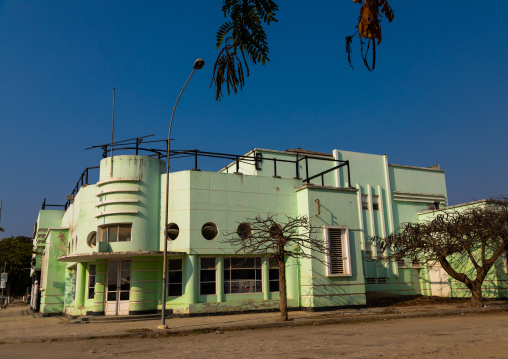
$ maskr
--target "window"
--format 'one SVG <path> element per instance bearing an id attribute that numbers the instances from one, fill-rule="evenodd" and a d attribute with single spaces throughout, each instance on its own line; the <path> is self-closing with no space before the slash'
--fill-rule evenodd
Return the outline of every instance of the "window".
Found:
<path id="1" fill-rule="evenodd" d="M 401 258 L 403 259 L 398 259 L 397 261 L 398 267 L 405 267 L 406 265 L 405 259 Z"/>
<path id="2" fill-rule="evenodd" d="M 376 278 L 366 278 L 366 284 L 376 284 Z"/>
<path id="3" fill-rule="evenodd" d="M 252 228 L 250 224 L 246 222 L 242 222 L 244 223 L 240 223 L 237 229 L 237 233 L 241 239 L 248 239 L 252 234 Z"/>
<path id="4" fill-rule="evenodd" d="M 279 236 L 283 236 L 283 229 L 281 225 L 277 223 L 270 227 L 269 232 L 271 238 L 276 238 Z"/>
<path id="5" fill-rule="evenodd" d="M 90 233 L 87 238 L 87 245 L 92 248 L 94 248 L 96 245 L 96 238 L 97 236 L 95 231 L 94 231 Z"/>
<path id="6" fill-rule="evenodd" d="M 95 287 L 96 269 L 96 265 L 92 264 L 90 264 L 88 270 L 89 274 L 88 289 L 88 293 L 87 298 L 90 299 L 94 299 L 95 291 Z"/>
<path id="7" fill-rule="evenodd" d="M 182 296 L 182 285 L 183 281 L 182 268 L 182 262 L 183 262 L 181 258 L 171 258 L 169 261 L 169 273 L 168 296 Z"/>
<path id="8" fill-rule="evenodd" d="M 387 278 L 385 277 L 381 277 L 377 279 L 379 285 L 380 284 L 387 284 Z"/>
<path id="9" fill-rule="evenodd" d="M 373 197 L 372 195 L 372 200 L 373 210 L 375 211 L 379 211 L 379 196 L 375 195 Z"/>
<path id="10" fill-rule="evenodd" d="M 216 295 L 216 261 L 215 257 L 200 258 L 200 295 Z"/>
<path id="11" fill-rule="evenodd" d="M 131 236 L 132 224 L 117 224 L 109 225 L 98 227 L 98 236 L 101 242 L 119 242 L 130 241 L 132 240 Z"/>
<path id="12" fill-rule="evenodd" d="M 326 226 L 324 230 L 325 239 L 328 251 L 326 259 L 327 267 L 327 276 L 351 276 L 351 271 L 350 252 L 349 248 L 348 227 Z"/>
<path id="13" fill-rule="evenodd" d="M 361 196 L 362 202 L 362 209 L 365 210 L 369 210 L 369 206 L 368 195 L 363 195 Z"/>
<path id="14" fill-rule="evenodd" d="M 167 236 L 170 240 L 174 240 L 178 237 L 179 233 L 179 226 L 175 223 L 169 223 L 167 226 Z"/>
<path id="15" fill-rule="evenodd" d="M 218 230 L 217 225 L 211 222 L 207 222 L 209 223 L 205 223 L 202 228 L 202 234 L 205 239 L 210 240 L 214 239 L 217 237 L 218 233 Z"/>
<path id="16" fill-rule="evenodd" d="M 249 293 L 262 292 L 262 276 L 261 257 L 251 258 L 224 258 L 224 293 L 226 294 Z"/>
<path id="17" fill-rule="evenodd" d="M 278 262 L 275 260 L 270 260 L 269 265 L 269 291 L 272 292 L 278 292 L 279 290 L 279 273 Z"/>

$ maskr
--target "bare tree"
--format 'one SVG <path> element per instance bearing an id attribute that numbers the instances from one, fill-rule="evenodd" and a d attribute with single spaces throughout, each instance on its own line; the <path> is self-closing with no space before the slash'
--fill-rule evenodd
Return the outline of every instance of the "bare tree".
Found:
<path id="1" fill-rule="evenodd" d="M 373 241 L 377 242 L 381 249 L 389 249 L 392 254 L 386 255 L 385 260 L 396 260 L 404 258 L 415 260 L 438 261 L 442 267 L 452 278 L 465 284 L 472 294 L 470 305 L 474 307 L 482 307 L 483 303 L 482 285 L 489 271 L 504 251 L 508 250 L 508 197 L 497 197 L 462 210 L 458 208 L 454 210 L 439 212 L 432 221 L 420 223 L 404 223 L 398 231 L 385 238 L 374 237 Z"/>
<path id="2" fill-rule="evenodd" d="M 227 238 L 222 242 L 238 248 L 234 254 L 252 256 L 258 255 L 268 257 L 268 259 L 277 261 L 279 274 L 280 310 L 282 321 L 288 321 L 288 314 L 286 284 L 286 271 L 285 262 L 286 258 L 313 258 L 327 265 L 324 260 L 314 254 L 328 254 L 328 249 L 322 237 L 316 235 L 322 232 L 322 228 L 313 226 L 307 216 L 286 217 L 285 224 L 280 224 L 273 215 L 269 214 L 265 217 L 257 216 L 253 219 L 247 219 L 247 222 L 240 224 L 237 231 L 226 234 Z"/>

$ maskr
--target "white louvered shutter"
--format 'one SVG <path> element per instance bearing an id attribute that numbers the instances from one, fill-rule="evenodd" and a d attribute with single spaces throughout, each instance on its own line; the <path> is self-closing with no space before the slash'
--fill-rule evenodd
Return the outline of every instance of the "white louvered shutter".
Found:
<path id="1" fill-rule="evenodd" d="M 344 262 L 345 258 L 344 256 L 343 249 L 342 229 L 333 228 L 329 228 L 328 230 L 330 257 L 330 274 L 345 274 Z"/>

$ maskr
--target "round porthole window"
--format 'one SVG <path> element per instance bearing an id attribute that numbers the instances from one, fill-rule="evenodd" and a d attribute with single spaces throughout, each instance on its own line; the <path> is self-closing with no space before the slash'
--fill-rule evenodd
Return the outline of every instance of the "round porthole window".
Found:
<path id="1" fill-rule="evenodd" d="M 251 237 L 252 235 L 252 228 L 250 224 L 245 222 L 241 223 L 240 223 L 237 229 L 237 233 L 241 239 L 247 239 Z"/>
<path id="2" fill-rule="evenodd" d="M 169 223 L 167 226 L 167 235 L 170 240 L 174 240 L 178 237 L 179 233 L 179 228 L 177 224 L 175 223 Z"/>
<path id="3" fill-rule="evenodd" d="M 269 230 L 270 236 L 270 237 L 275 238 L 280 235 L 283 235 L 283 230 L 281 225 L 279 224 L 275 224 L 271 226 Z"/>
<path id="4" fill-rule="evenodd" d="M 202 234 L 205 239 L 210 240 L 211 240 L 217 237 L 218 233 L 218 230 L 217 225 L 211 222 L 207 222 L 209 223 L 205 223 L 202 228 Z"/>
<path id="5" fill-rule="evenodd" d="M 96 232 L 94 231 L 89 234 L 87 238 L 87 245 L 92 248 L 96 247 Z"/>

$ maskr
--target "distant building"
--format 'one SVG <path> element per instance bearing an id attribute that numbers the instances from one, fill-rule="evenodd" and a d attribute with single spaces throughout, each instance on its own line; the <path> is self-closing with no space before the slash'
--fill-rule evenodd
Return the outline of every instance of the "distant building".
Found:
<path id="1" fill-rule="evenodd" d="M 222 242 L 225 233 L 235 232 L 240 224 L 257 215 L 275 214 L 283 221 L 287 216 L 308 215 L 314 225 L 323 228 L 322 238 L 339 254 L 332 258 L 324 258 L 330 265 L 326 266 L 315 259 L 287 260 L 288 306 L 313 310 L 333 307 L 365 305 L 367 292 L 432 295 L 434 290 L 427 265 L 423 263 L 369 261 L 364 258 L 384 256 L 367 240 L 373 235 L 385 236 L 395 230 L 402 222 L 418 222 L 422 212 L 448 205 L 444 171 L 437 166 L 426 168 L 389 164 L 386 156 L 334 150 L 332 154 L 307 151 L 299 149 L 283 151 L 255 149 L 243 156 L 222 155 L 191 151 L 175 153 L 174 158 L 184 156 L 208 156 L 234 159 L 232 163 L 218 172 L 191 170 L 170 173 L 169 220 L 167 227 L 173 240 L 169 241 L 169 269 L 166 307 L 178 314 L 187 314 L 274 309 L 278 307 L 278 270 L 263 257 L 240 260 L 234 256 L 235 250 Z M 42 208 L 34 230 L 34 245 L 37 250 L 33 265 L 32 307 L 44 313 L 61 313 L 73 315 L 114 315 L 155 313 L 161 310 L 166 175 L 165 161 L 150 156 L 116 155 L 100 161 L 100 177 L 98 183 L 88 184 L 88 169 L 82 176 L 63 210 Z"/>

